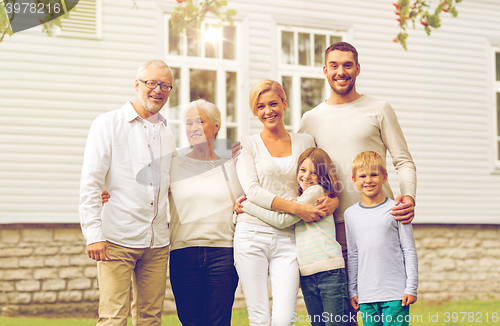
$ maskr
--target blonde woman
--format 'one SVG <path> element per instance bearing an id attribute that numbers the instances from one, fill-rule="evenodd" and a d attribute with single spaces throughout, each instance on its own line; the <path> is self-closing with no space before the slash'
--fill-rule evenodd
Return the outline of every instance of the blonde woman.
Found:
<path id="1" fill-rule="evenodd" d="M 338 199 L 323 197 L 320 205 L 302 204 L 292 201 L 297 197 L 296 172 L 299 155 L 308 148 L 315 147 L 314 139 L 310 135 L 290 133 L 286 131 L 282 117 L 287 107 L 286 94 L 278 82 L 270 80 L 263 80 L 254 85 L 250 93 L 250 107 L 254 116 L 258 117 L 264 129 L 258 134 L 241 139 L 242 154 L 238 161 L 240 178 L 248 200 L 262 207 L 278 211 L 284 211 L 301 217 L 306 221 L 318 220 L 322 217 L 332 214 L 338 204 Z M 238 215 L 234 241 L 234 259 L 245 297 L 250 325 L 291 325 L 296 306 L 299 280 L 299 272 L 294 227 L 279 229 L 264 222 L 256 217 L 237 210 Z M 268 290 L 268 277 L 271 281 L 273 301 L 272 316 L 270 310 Z"/>

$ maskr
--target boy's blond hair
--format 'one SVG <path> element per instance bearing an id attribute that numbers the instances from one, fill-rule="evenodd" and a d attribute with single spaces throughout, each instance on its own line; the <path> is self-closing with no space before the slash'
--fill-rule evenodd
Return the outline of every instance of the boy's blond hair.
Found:
<path id="1" fill-rule="evenodd" d="M 380 171 L 384 174 L 387 174 L 386 165 L 384 160 L 381 155 L 374 151 L 365 151 L 356 155 L 356 156 L 352 164 L 352 173 L 353 177 L 356 177 L 356 171 L 361 168 L 365 169 L 365 167 L 369 167 L 373 165 L 377 166 Z"/>

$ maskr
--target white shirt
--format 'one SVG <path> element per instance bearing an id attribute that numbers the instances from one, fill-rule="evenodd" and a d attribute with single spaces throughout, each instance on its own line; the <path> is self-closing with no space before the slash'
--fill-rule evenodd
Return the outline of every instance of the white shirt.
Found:
<path id="1" fill-rule="evenodd" d="M 90 129 L 84 156 L 80 192 L 80 217 L 83 234 L 88 244 L 106 240 L 122 246 L 136 248 L 157 248 L 169 245 L 169 236 L 167 218 L 167 200 L 170 181 L 169 172 L 172 157 L 176 155 L 175 145 L 172 132 L 165 119 L 158 114 L 157 133 L 147 130 L 152 127 L 150 123 L 140 118 L 129 101 L 121 109 L 105 113 L 94 120 Z M 101 201 L 101 190 L 107 190 L 111 196 L 109 202 L 102 206 Z"/>
<path id="2" fill-rule="evenodd" d="M 161 165 L 161 160 L 157 160 L 153 159 L 161 157 L 161 145 L 159 133 L 159 129 L 162 123 L 166 123 L 166 121 L 161 115 L 157 114 L 147 119 L 140 118 L 143 125 L 144 131 L 151 157 L 152 157 L 151 170 L 153 177 L 153 181 L 148 185 L 153 186 L 154 195 L 155 195 L 153 208 L 155 208 L 154 214 L 157 214 L 157 207 L 158 200 L 159 190 L 161 179 L 160 169 Z"/>
<path id="3" fill-rule="evenodd" d="M 290 156 L 284 157 L 273 157 L 273 158 L 276 163 L 281 169 L 283 172 L 289 165 L 291 161 L 292 157 L 290 154 Z"/>

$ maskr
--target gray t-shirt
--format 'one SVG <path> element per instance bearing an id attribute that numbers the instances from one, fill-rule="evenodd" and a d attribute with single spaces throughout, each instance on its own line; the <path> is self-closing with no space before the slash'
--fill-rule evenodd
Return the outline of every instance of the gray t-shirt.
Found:
<path id="1" fill-rule="evenodd" d="M 351 297 L 358 296 L 359 303 L 381 302 L 398 300 L 402 300 L 404 294 L 417 295 L 418 276 L 417 274 L 418 266 L 416 249 L 411 224 L 404 224 L 395 220 L 391 213 L 391 209 L 394 205 L 394 200 L 387 198 L 385 202 L 375 207 L 365 207 L 358 203 L 353 205 L 346 210 L 344 215 L 345 219 L 348 253 L 349 292 Z"/>

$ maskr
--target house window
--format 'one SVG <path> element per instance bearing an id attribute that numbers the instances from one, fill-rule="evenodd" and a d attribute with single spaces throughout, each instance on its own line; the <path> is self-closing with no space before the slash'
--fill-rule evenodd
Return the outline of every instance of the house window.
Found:
<path id="1" fill-rule="evenodd" d="M 493 53 L 494 53 L 495 76 L 493 89 L 495 94 L 494 97 L 494 110 L 496 118 L 494 120 L 496 124 L 495 129 L 494 127 L 495 133 L 495 146 L 494 144 L 495 160 L 494 158 L 496 168 L 500 168 L 500 48 L 495 48 Z"/>
<path id="2" fill-rule="evenodd" d="M 69 18 L 63 19 L 61 21 L 62 26 L 60 36 L 94 39 L 101 39 L 101 0 L 80 0 L 76 6 L 75 9 L 71 10 Z"/>
<path id="3" fill-rule="evenodd" d="M 292 131 L 297 131 L 301 117 L 307 111 L 313 108 L 329 97 L 329 87 L 321 69 L 324 65 L 324 51 L 329 45 L 343 40 L 345 37 L 343 33 L 324 30 L 283 27 L 278 28 L 279 43 L 281 47 L 279 55 L 279 66 L 281 82 L 287 96 L 288 108 L 285 112 L 284 120 L 287 130 Z"/>
<path id="4" fill-rule="evenodd" d="M 169 22 L 170 16 L 165 16 L 166 37 L 165 60 L 172 70 L 174 77 L 174 87 L 171 93 L 166 114 L 169 123 L 173 130 L 177 148 L 189 146 L 185 135 L 184 126 L 182 119 L 183 109 L 189 102 L 202 98 L 215 104 L 221 112 L 222 118 L 222 125 L 217 138 L 237 140 L 241 135 L 241 118 L 238 113 L 240 105 L 240 91 L 241 65 L 238 42 L 239 25 L 219 27 L 216 23 L 206 19 L 201 26 L 202 34 L 195 38 L 187 38 L 186 35 L 174 33 Z"/>

